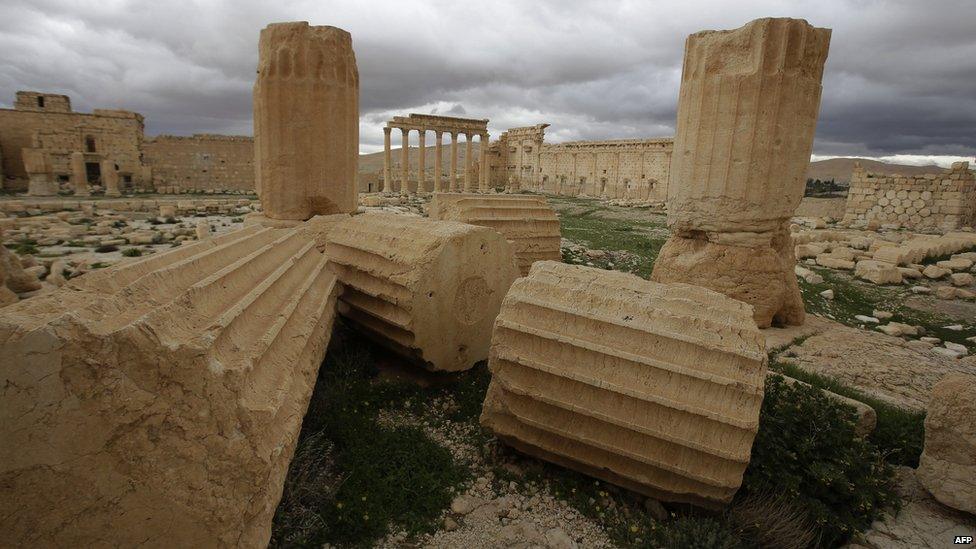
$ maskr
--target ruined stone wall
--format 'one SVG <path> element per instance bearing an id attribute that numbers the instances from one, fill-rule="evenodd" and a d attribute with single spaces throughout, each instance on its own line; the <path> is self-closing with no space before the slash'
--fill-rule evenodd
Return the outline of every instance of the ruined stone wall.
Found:
<path id="1" fill-rule="evenodd" d="M 883 224 L 894 224 L 913 229 L 934 229 L 949 230 L 976 225 L 976 179 L 967 162 L 959 162 L 941 173 L 910 176 L 875 174 L 868 173 L 858 165 L 854 168 L 847 200 L 844 221 L 850 223 L 879 222 Z"/>
<path id="2" fill-rule="evenodd" d="M 227 136 L 208 134 L 198 134 L 191 136 L 177 136 L 163 135 L 147 139 L 143 146 L 145 164 L 151 168 L 153 183 L 158 192 L 219 191 L 254 191 L 253 138 L 245 136 Z"/>
<path id="3" fill-rule="evenodd" d="M 554 194 L 577 196 L 582 195 L 609 198 L 619 198 L 649 201 L 664 201 L 667 195 L 673 139 L 650 139 L 599 141 L 584 141 L 545 145 L 541 148 L 537 178 L 532 189 Z"/>
<path id="4" fill-rule="evenodd" d="M 70 102 L 66 96 L 33 92 L 18 92 L 14 109 L 0 109 L 0 147 L 4 152 L 1 172 L 5 175 L 4 188 L 16 191 L 27 190 L 27 175 L 21 155 L 22 149 L 39 148 L 49 156 L 53 178 L 65 180 L 71 175 L 70 156 L 73 151 L 84 151 L 86 163 L 97 163 L 104 159 L 112 160 L 118 167 L 120 179 L 124 183 L 141 184 L 141 167 L 140 154 L 144 131 L 143 117 L 135 112 L 112 110 L 96 110 L 92 113 L 71 112 Z"/>

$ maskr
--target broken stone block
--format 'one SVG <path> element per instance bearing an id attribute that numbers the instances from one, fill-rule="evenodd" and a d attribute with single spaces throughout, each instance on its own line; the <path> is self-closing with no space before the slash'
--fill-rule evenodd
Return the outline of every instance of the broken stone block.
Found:
<path id="1" fill-rule="evenodd" d="M 973 266 L 973 261 L 966 258 L 953 256 L 949 260 L 937 261 L 937 266 L 956 272 L 965 271 L 969 269 Z"/>
<path id="2" fill-rule="evenodd" d="M 668 224 L 673 232 L 654 263 L 652 279 L 659 282 L 686 282 L 710 288 L 753 305 L 755 320 L 761 328 L 777 323 L 800 325 L 804 319 L 803 302 L 792 270 L 795 260 L 793 243 L 788 229 L 789 221 L 802 199 L 820 101 L 822 76 L 831 30 L 813 27 L 802 19 L 764 18 L 730 31 L 703 31 L 690 35 L 686 42 L 668 197 Z"/>
<path id="3" fill-rule="evenodd" d="M 512 244 L 521 275 L 526 275 L 533 262 L 543 260 L 561 261 L 560 240 L 560 224 L 555 212 L 548 204 L 544 196 L 532 195 L 492 195 L 461 193 L 435 193 L 431 200 L 428 213 L 431 219 L 457 221 L 492 228 L 501 233 Z"/>
<path id="4" fill-rule="evenodd" d="M 953 286 L 963 287 L 964 286 L 969 286 L 974 284 L 974 276 L 969 273 L 954 273 L 950 275 L 950 281 Z"/>
<path id="5" fill-rule="evenodd" d="M 879 261 L 867 260 L 860 260 L 855 267 L 855 276 L 862 279 L 881 285 L 886 284 L 901 284 L 902 280 L 902 275 L 900 270 L 895 266 L 891 264 Z"/>
<path id="6" fill-rule="evenodd" d="M 134 546 L 181 547 L 266 547 L 272 519 L 331 330 L 338 286 L 324 256 L 306 236 L 296 231 L 250 227 L 71 279 L 65 288 L 0 309 L 0 376 L 7 384 L 0 396 L 0 482 L 5 494 L 0 500 L 0 545 L 45 547 Z"/>
<path id="7" fill-rule="evenodd" d="M 492 326 L 506 292 L 518 273 L 511 246 L 500 233 L 489 228 L 450 221 L 440 221 L 382 213 L 357 215 L 337 224 L 328 234 L 326 252 L 344 288 L 338 309 L 342 315 L 379 343 L 431 370 L 446 371 L 464 370 L 487 358 Z"/>
<path id="8" fill-rule="evenodd" d="M 835 257 L 829 254 L 821 254 L 816 257 L 816 263 L 821 266 L 835 269 L 854 270 L 856 265 L 854 261 L 853 261 Z"/>
<path id="9" fill-rule="evenodd" d="M 547 261 L 535 263 L 527 277 L 517 279 L 506 297 L 494 327 L 489 366 L 493 375 L 481 418 L 482 424 L 520 451 L 659 499 L 716 507 L 729 502 L 741 483 L 757 428 L 766 371 L 765 341 L 752 319 L 751 306 L 705 288 L 683 284 L 659 284 L 624 273 Z"/>
<path id="10" fill-rule="evenodd" d="M 922 272 L 925 277 L 931 279 L 939 279 L 944 277 L 950 274 L 952 272 L 950 270 L 936 265 L 928 265 Z"/>
<path id="11" fill-rule="evenodd" d="M 946 505 L 976 515 L 976 398 L 972 398 L 976 390 L 976 376 L 958 373 L 948 375 L 933 387 L 925 421 L 925 443 L 917 473 L 922 484 L 937 500 Z"/>
<path id="12" fill-rule="evenodd" d="M 260 33 L 257 76 L 253 91 L 254 119 L 255 185 L 266 217 L 281 220 L 305 220 L 314 216 L 356 212 L 358 206 L 357 173 L 359 140 L 358 71 L 350 33 L 341 29 L 328 26 L 311 26 L 306 22 L 268 24 Z"/>

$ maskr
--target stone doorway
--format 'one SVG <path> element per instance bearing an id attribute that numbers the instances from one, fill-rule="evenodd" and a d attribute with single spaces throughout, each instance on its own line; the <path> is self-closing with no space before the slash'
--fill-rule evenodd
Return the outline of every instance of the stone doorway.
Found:
<path id="1" fill-rule="evenodd" d="M 89 184 L 100 184 L 101 182 L 100 164 L 97 162 L 86 162 L 86 178 Z"/>

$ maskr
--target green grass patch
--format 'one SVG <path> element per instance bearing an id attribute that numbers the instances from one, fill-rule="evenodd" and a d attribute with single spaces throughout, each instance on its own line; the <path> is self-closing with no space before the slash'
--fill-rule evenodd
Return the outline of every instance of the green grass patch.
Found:
<path id="1" fill-rule="evenodd" d="M 824 282 L 820 284 L 811 284 L 798 277 L 798 281 L 807 313 L 815 314 L 836 320 L 848 326 L 861 326 L 855 315 L 872 315 L 874 310 L 884 310 L 893 313 L 891 321 L 922 327 L 927 335 L 966 345 L 972 344 L 965 339 L 976 334 L 976 324 L 970 319 L 962 320 L 941 314 L 923 311 L 905 305 L 905 300 L 914 295 L 904 286 L 885 287 L 859 281 L 846 273 L 804 265 L 824 277 Z M 828 300 L 818 294 L 825 289 L 834 289 L 834 300 Z M 960 331 L 948 330 L 944 326 L 961 324 L 965 327 Z"/>
<path id="2" fill-rule="evenodd" d="M 771 355 L 769 365 L 770 369 L 822 389 L 859 401 L 872 407 L 877 414 L 877 425 L 874 431 L 869 435 L 868 440 L 877 447 L 889 463 L 917 467 L 924 442 L 924 413 L 906 410 L 865 394 L 858 390 L 836 380 L 819 374 L 808 372 L 793 364 L 781 361 Z"/>
<path id="3" fill-rule="evenodd" d="M 433 441 L 418 427 L 388 427 L 377 422 L 377 414 L 383 409 L 422 410 L 431 397 L 447 388 L 423 388 L 403 382 L 378 381 L 374 358 L 365 341 L 341 329 L 333 337 L 333 345 L 322 368 L 303 426 L 296 455 L 309 455 L 309 447 L 329 447 L 328 476 L 316 473 L 324 467 L 308 467 L 308 459 L 293 462 L 283 498 L 275 517 L 271 546 L 321 546 L 327 543 L 341 546 L 368 547 L 395 527 L 411 535 L 434 531 L 441 513 L 450 503 L 462 485 L 470 480 L 470 470 L 455 462 L 448 450 Z M 477 374 L 454 380 L 449 388 L 472 393 L 481 382 Z M 318 486 L 333 486 L 334 490 L 307 490 L 309 483 Z M 463 417 L 472 412 L 470 403 L 457 412 Z M 296 475 L 307 480 L 296 482 Z"/>
<path id="4" fill-rule="evenodd" d="M 15 252 L 19 255 L 37 255 L 39 252 L 36 246 L 38 243 L 34 240 L 25 238 L 18 241 L 4 244 L 7 248 Z"/>
<path id="5" fill-rule="evenodd" d="M 608 264 L 609 257 L 594 259 L 585 256 L 577 257 L 564 252 L 563 260 L 568 263 L 582 264 L 591 263 L 596 267 L 606 268 L 628 272 L 646 278 L 650 275 L 654 261 L 667 238 L 666 227 L 662 221 L 633 219 L 618 219 L 608 216 L 610 210 L 591 199 L 559 199 L 558 202 L 572 204 L 583 208 L 558 208 L 561 228 L 561 237 L 583 245 L 588 248 L 611 251 L 623 251 L 633 255 L 633 259 L 618 260 L 612 266 Z"/>
<path id="6" fill-rule="evenodd" d="M 128 248 L 122 251 L 122 255 L 126 257 L 139 257 L 143 255 L 142 250 L 137 248 Z"/>
<path id="7" fill-rule="evenodd" d="M 748 496 L 751 491 L 783 495 L 806 514 L 819 535 L 820 547 L 838 546 L 856 532 L 868 528 L 885 508 L 897 508 L 899 501 L 893 489 L 893 472 L 883 455 L 872 443 L 857 436 L 854 431 L 855 415 L 853 408 L 833 402 L 817 388 L 800 384 L 790 385 L 777 376 L 767 378 L 758 434 L 753 445 L 751 460 L 745 474 L 739 497 Z"/>

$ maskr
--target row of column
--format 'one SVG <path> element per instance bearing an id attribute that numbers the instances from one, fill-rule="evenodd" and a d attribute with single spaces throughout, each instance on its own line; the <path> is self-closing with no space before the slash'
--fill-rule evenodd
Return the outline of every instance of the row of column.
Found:
<path id="1" fill-rule="evenodd" d="M 458 135 L 464 135 L 466 149 L 465 166 L 463 176 L 463 192 L 471 192 L 475 190 L 471 175 L 473 156 L 473 136 L 478 134 L 480 141 L 480 158 L 478 178 L 478 189 L 484 191 L 488 188 L 487 150 L 489 143 L 489 133 L 472 134 L 465 132 L 447 132 L 435 130 L 434 192 L 458 192 L 457 176 L 458 150 Z M 393 192 L 392 169 L 391 134 L 393 127 L 384 127 L 384 157 L 383 192 Z M 409 192 L 408 180 L 409 172 L 409 133 L 412 129 L 400 128 L 401 134 L 401 192 Z M 418 169 L 417 189 L 423 191 L 426 186 L 426 130 L 417 130 L 419 134 Z M 444 132 L 451 135 L 450 154 L 450 163 L 448 177 L 448 186 L 445 190 L 442 175 L 442 140 Z"/>

